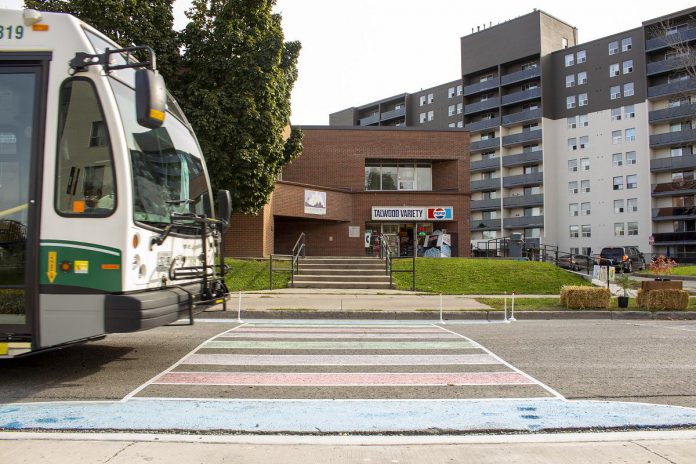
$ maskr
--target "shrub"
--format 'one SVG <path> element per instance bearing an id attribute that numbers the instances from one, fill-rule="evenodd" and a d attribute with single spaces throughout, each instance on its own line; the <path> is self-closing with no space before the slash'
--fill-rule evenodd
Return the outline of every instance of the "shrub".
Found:
<path id="1" fill-rule="evenodd" d="M 689 296 L 688 292 L 684 290 L 668 289 L 662 290 L 651 290 L 647 296 L 647 309 L 652 310 L 687 310 L 689 303 Z"/>
<path id="2" fill-rule="evenodd" d="M 608 309 L 610 304 L 611 296 L 610 291 L 606 288 L 579 286 L 564 286 L 561 290 L 561 304 L 570 309 Z"/>
<path id="3" fill-rule="evenodd" d="M 669 258 L 663 256 L 659 256 L 653 260 L 650 264 L 650 269 L 652 274 L 661 275 L 672 275 L 672 269 L 677 263 L 673 260 Z"/>

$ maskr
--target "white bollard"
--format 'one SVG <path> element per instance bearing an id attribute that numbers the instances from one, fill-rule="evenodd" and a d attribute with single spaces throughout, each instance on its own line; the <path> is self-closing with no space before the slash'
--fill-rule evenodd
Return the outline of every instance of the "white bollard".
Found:
<path id="1" fill-rule="evenodd" d="M 443 319 L 443 301 L 442 294 L 440 294 L 440 322 L 441 324 L 445 324 L 445 322 Z"/>
<path id="2" fill-rule="evenodd" d="M 507 317 L 507 294 L 505 291 L 504 296 L 504 321 L 505 323 L 509 323 L 510 322 Z"/>
<path id="3" fill-rule="evenodd" d="M 238 304 L 238 318 L 237 322 L 242 323 L 241 315 L 242 299 L 242 293 L 243 292 L 239 291 Z"/>
<path id="4" fill-rule="evenodd" d="M 515 317 L 514 317 L 515 299 L 516 292 L 513 291 L 512 294 L 512 301 L 511 316 L 509 320 L 510 321 L 516 321 Z"/>

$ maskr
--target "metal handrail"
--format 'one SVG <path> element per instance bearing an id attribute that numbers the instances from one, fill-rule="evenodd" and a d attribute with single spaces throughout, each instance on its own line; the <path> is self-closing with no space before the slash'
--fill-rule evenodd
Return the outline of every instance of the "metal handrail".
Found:
<path id="1" fill-rule="evenodd" d="M 271 291 L 273 288 L 273 272 L 290 272 L 291 278 L 291 287 L 294 287 L 294 275 L 299 272 L 299 268 L 300 258 L 304 258 L 306 249 L 305 242 L 305 232 L 301 233 L 292 250 L 292 254 L 271 254 L 269 257 L 269 287 Z M 288 268 L 273 269 L 273 263 L 274 258 L 287 258 L 281 261 L 290 261 L 291 266 Z"/>
<path id="2" fill-rule="evenodd" d="M 412 275 L 412 286 L 411 290 L 415 292 L 416 282 L 416 263 L 417 245 L 414 241 L 414 252 L 412 257 L 408 257 L 394 256 L 388 242 L 383 235 L 380 239 L 380 248 L 379 257 L 385 259 L 385 272 L 389 272 L 390 282 L 390 287 L 393 287 L 393 272 L 410 272 Z M 398 269 L 393 269 L 393 259 L 412 259 L 412 265 L 411 269 L 406 269 L 402 270 Z"/>

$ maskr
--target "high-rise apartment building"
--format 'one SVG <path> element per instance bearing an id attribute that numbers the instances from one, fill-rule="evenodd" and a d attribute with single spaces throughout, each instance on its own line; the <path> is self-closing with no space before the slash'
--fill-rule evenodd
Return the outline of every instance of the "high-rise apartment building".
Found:
<path id="1" fill-rule="evenodd" d="M 696 42 L 696 8 L 644 22 L 642 26 L 578 45 L 576 28 L 540 10 L 460 38 L 462 80 L 331 114 L 331 125 L 389 125 L 389 102 L 401 98 L 402 126 L 435 125 L 439 128 L 463 126 L 470 132 L 471 239 L 474 246 L 519 232 L 529 241 L 558 246 L 564 251 L 587 254 L 596 253 L 604 246 L 637 246 L 643 251 L 682 256 L 696 252 L 696 185 L 694 181 L 696 129 L 692 125 L 696 116 L 696 68 L 689 45 Z M 372 120 L 364 117 L 371 110 Z"/>

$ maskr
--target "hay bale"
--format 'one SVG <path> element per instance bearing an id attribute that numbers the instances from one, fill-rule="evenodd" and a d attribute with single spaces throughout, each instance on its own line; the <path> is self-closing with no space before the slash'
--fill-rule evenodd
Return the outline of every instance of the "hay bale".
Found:
<path id="1" fill-rule="evenodd" d="M 647 308 L 650 310 L 687 310 L 689 303 L 689 295 L 687 291 L 674 289 L 665 289 L 661 290 L 651 290 L 647 296 Z"/>
<path id="2" fill-rule="evenodd" d="M 646 308 L 647 306 L 647 301 L 649 293 L 649 290 L 645 290 L 641 289 L 637 291 L 636 302 L 637 307 L 642 308 Z"/>
<path id="3" fill-rule="evenodd" d="M 610 304 L 611 296 L 610 291 L 606 288 L 583 286 L 567 286 L 562 288 L 561 297 L 561 303 L 570 309 L 608 309 Z"/>

